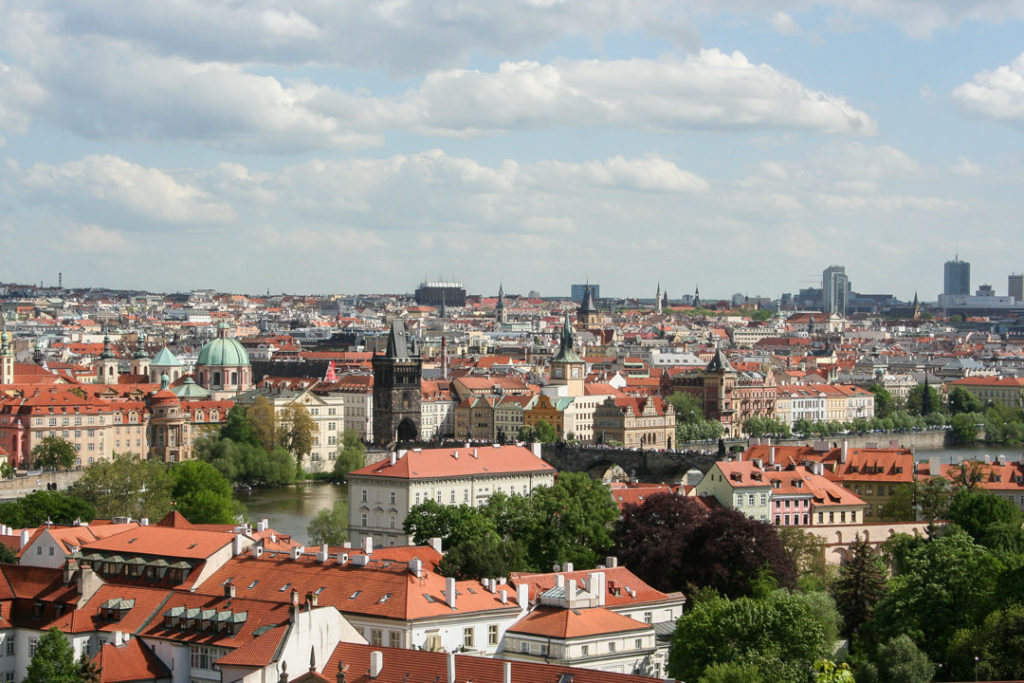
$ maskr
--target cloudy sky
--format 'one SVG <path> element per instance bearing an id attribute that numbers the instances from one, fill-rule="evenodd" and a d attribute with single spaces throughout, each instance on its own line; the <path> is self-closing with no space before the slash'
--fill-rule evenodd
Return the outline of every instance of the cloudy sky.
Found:
<path id="1" fill-rule="evenodd" d="M 99 285 L 170 290 L 207 287 L 243 292 L 407 292 L 424 277 L 455 276 L 472 292 L 540 290 L 545 295 L 567 295 L 570 282 L 600 281 L 603 295 L 652 296 L 658 281 L 671 293 L 776 295 L 814 284 L 829 263 L 845 264 L 855 290 L 933 299 L 941 288 L 942 262 L 956 254 L 972 263 L 972 287 L 987 281 L 1005 295 L 1007 273 L 1024 270 L 1024 3 L 1019 0 L 688 0 L 293 0 L 289 2 L 0 0 L 0 247 L 5 258 L 1 281 L 53 283 L 61 270 L 67 286 Z"/>

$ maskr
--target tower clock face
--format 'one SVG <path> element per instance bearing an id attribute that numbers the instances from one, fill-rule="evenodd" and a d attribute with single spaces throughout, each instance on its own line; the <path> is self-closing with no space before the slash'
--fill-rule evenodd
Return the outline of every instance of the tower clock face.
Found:
<path id="1" fill-rule="evenodd" d="M 563 376 L 563 372 L 562 367 L 558 366 L 554 368 L 554 375 L 556 378 L 560 378 Z"/>
<path id="2" fill-rule="evenodd" d="M 580 368 L 576 367 L 575 366 L 572 370 L 572 377 L 578 379 L 580 376 Z"/>

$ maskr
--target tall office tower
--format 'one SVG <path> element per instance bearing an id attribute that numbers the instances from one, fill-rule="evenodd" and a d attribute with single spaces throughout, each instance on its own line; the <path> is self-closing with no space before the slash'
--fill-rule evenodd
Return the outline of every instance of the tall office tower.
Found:
<path id="1" fill-rule="evenodd" d="M 944 286 L 943 293 L 949 295 L 970 295 L 970 266 L 969 262 L 959 260 L 958 255 L 954 260 L 946 262 L 944 266 Z"/>
<path id="2" fill-rule="evenodd" d="M 833 265 L 825 269 L 822 276 L 822 310 L 826 313 L 834 313 L 845 315 L 850 288 L 850 284 L 845 272 L 845 267 Z"/>
<path id="3" fill-rule="evenodd" d="M 1011 274 L 1008 278 L 1008 295 L 1015 298 L 1017 302 L 1024 300 L 1024 274 Z"/>

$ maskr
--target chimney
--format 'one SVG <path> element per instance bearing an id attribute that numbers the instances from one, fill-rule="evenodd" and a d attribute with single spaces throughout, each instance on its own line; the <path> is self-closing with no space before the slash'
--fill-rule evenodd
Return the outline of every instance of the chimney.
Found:
<path id="1" fill-rule="evenodd" d="M 929 458 L 929 476 L 941 476 L 941 457 L 935 456 Z"/>
<path id="2" fill-rule="evenodd" d="M 63 573 L 63 584 L 66 586 L 71 584 L 71 580 L 78 568 L 78 561 L 70 558 L 66 560 L 66 561 Z"/>
<path id="3" fill-rule="evenodd" d="M 140 526 L 147 527 L 149 526 L 149 521 L 148 517 L 142 517 L 140 520 Z"/>
<path id="4" fill-rule="evenodd" d="M 442 544 L 442 539 L 438 537 L 433 537 L 428 539 L 428 545 L 438 553 L 443 555 Z"/>
<path id="5" fill-rule="evenodd" d="M 124 645 L 127 640 L 124 633 L 117 629 L 114 633 L 114 643 L 115 647 L 120 647 Z"/>
<path id="6" fill-rule="evenodd" d="M 576 599 L 577 586 L 575 578 L 568 581 L 566 589 L 567 606 L 570 610 L 575 607 Z"/>
<path id="7" fill-rule="evenodd" d="M 473 448 L 472 453 L 472 457 L 476 459 L 477 457 L 478 459 L 478 450 L 477 448 Z"/>
<path id="8" fill-rule="evenodd" d="M 596 591 L 598 599 L 598 606 L 603 608 L 606 604 L 606 583 L 607 577 L 604 572 L 598 572 L 596 576 L 597 578 L 597 589 Z"/>
<path id="9" fill-rule="evenodd" d="M 984 462 L 986 465 L 990 465 L 992 460 L 991 455 L 986 453 L 984 456 Z"/>
<path id="10" fill-rule="evenodd" d="M 229 582 L 224 585 L 224 598 L 234 598 L 236 595 L 236 588 L 233 582 Z"/>
<path id="11" fill-rule="evenodd" d="M 337 563 L 339 566 L 343 566 L 347 563 L 349 559 L 349 554 L 342 552 L 337 555 Z"/>
<path id="12" fill-rule="evenodd" d="M 30 539 L 30 532 L 26 529 L 21 531 L 20 536 L 20 544 L 19 549 L 23 549 L 28 544 Z"/>
<path id="13" fill-rule="evenodd" d="M 539 442 L 531 442 L 531 449 L 534 455 L 538 458 L 542 458 L 542 444 Z"/>
<path id="14" fill-rule="evenodd" d="M 503 683 L 512 683 L 512 677 L 511 668 L 512 664 L 511 661 L 505 660 L 503 663 Z"/>
<path id="15" fill-rule="evenodd" d="M 848 440 L 844 439 L 842 443 L 842 447 L 840 461 L 841 464 L 846 464 L 848 457 Z"/>
<path id="16" fill-rule="evenodd" d="M 776 460 L 776 448 L 773 444 L 769 449 L 769 464 L 774 467 Z"/>
<path id="17" fill-rule="evenodd" d="M 290 553 L 290 557 L 293 561 L 299 559 L 305 549 L 301 546 L 296 546 L 291 548 Z"/>
<path id="18" fill-rule="evenodd" d="M 257 545 L 255 549 L 255 557 L 258 559 L 263 555 L 264 549 L 262 545 Z"/>
<path id="19" fill-rule="evenodd" d="M 1006 464 L 1006 457 L 1004 454 L 1000 454 L 999 456 L 998 454 L 998 462 L 1000 466 L 1005 466 Z"/>
<path id="20" fill-rule="evenodd" d="M 367 536 L 362 539 L 362 549 L 365 555 L 372 555 L 373 551 L 373 540 L 372 536 Z"/>
<path id="21" fill-rule="evenodd" d="M 455 683 L 456 679 L 455 652 L 452 651 L 447 653 L 447 683 Z"/>
<path id="22" fill-rule="evenodd" d="M 447 603 L 451 609 L 455 609 L 456 605 L 456 584 L 454 578 L 450 577 L 446 579 L 446 593 Z"/>
<path id="23" fill-rule="evenodd" d="M 370 654 L 370 668 L 369 672 L 370 678 L 377 678 L 381 673 L 383 666 L 383 655 L 382 651 L 372 651 Z"/>
<path id="24" fill-rule="evenodd" d="M 266 532 L 269 528 L 269 521 L 266 517 L 259 520 L 257 528 L 258 532 Z"/>
<path id="25" fill-rule="evenodd" d="M 503 605 L 507 605 L 508 603 L 508 592 L 505 588 L 500 591 L 501 600 Z"/>
<path id="26" fill-rule="evenodd" d="M 389 462 L 390 466 L 395 466 L 397 462 L 397 455 L 395 452 L 391 452 Z"/>
<path id="27" fill-rule="evenodd" d="M 411 573 L 417 578 L 422 578 L 422 568 L 423 562 L 417 557 L 413 557 L 410 561 L 408 566 Z"/>
<path id="28" fill-rule="evenodd" d="M 618 566 L 617 556 L 607 556 L 605 560 L 605 568 L 614 568 Z"/>
<path id="29" fill-rule="evenodd" d="M 298 589 L 293 587 L 291 590 L 290 597 L 291 605 L 296 606 L 299 604 L 299 593 Z"/>
<path id="30" fill-rule="evenodd" d="M 329 546 L 325 543 L 321 545 L 316 557 L 318 562 L 323 563 L 327 561 L 329 557 L 328 547 Z"/>
<path id="31" fill-rule="evenodd" d="M 565 587 L 565 576 L 561 574 L 557 574 L 555 578 L 555 583 L 556 587 L 563 588 Z"/>
<path id="32" fill-rule="evenodd" d="M 564 568 L 565 573 L 570 573 L 574 571 L 574 567 L 573 563 L 569 562 L 566 562 Z"/>
<path id="33" fill-rule="evenodd" d="M 91 566 L 82 566 L 78 574 L 77 584 L 78 592 L 80 596 L 80 605 L 88 601 L 103 584 L 103 582 L 93 570 Z"/>
<path id="34" fill-rule="evenodd" d="M 529 586 L 525 583 L 521 583 L 516 586 L 516 597 L 518 606 L 521 610 L 525 610 L 528 608 L 529 600 Z"/>
<path id="35" fill-rule="evenodd" d="M 243 551 L 243 546 L 244 540 L 242 534 L 237 533 L 233 535 L 232 551 L 232 555 L 236 556 L 240 555 Z"/>

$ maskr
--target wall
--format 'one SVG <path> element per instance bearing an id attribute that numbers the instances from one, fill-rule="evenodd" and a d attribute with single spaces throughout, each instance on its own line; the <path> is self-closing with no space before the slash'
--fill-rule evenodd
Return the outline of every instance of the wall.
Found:
<path id="1" fill-rule="evenodd" d="M 681 480 L 688 470 L 695 469 L 706 473 L 714 463 L 717 451 L 663 452 L 626 449 L 602 448 L 594 446 L 544 445 L 542 451 L 543 459 L 559 471 L 586 472 L 597 478 L 613 464 L 617 464 L 632 478 L 646 482 L 660 482 Z"/>
<path id="2" fill-rule="evenodd" d="M 59 490 L 65 490 L 83 475 L 84 470 L 75 470 L 68 472 L 46 472 L 36 475 L 4 480 L 0 480 L 0 501 L 14 500 L 25 496 L 35 491 L 45 491 L 48 483 L 56 482 Z"/>

